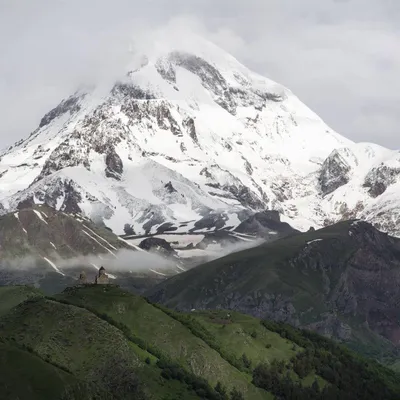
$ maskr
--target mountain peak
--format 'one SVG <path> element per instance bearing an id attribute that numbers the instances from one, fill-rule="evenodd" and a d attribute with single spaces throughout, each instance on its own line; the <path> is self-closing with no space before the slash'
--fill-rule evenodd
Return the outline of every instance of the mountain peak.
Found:
<path id="1" fill-rule="evenodd" d="M 17 143 L 0 157 L 0 201 L 7 212 L 15 210 L 21 202 L 45 203 L 62 210 L 67 204 L 96 221 L 102 221 L 117 233 L 122 233 L 126 224 L 132 225 L 137 233 L 155 230 L 164 223 L 172 224 L 177 230 L 194 229 L 196 222 L 206 219 L 218 222 L 219 229 L 233 229 L 251 214 L 268 209 L 280 212 L 284 221 L 301 230 L 339 220 L 345 217 L 361 217 L 389 227 L 392 234 L 399 231 L 379 210 L 380 192 L 398 184 L 396 171 L 370 173 L 385 183 L 368 193 L 365 184 L 374 187 L 374 183 L 361 179 L 379 163 L 393 156 L 374 145 L 357 145 L 333 131 L 286 88 L 253 72 L 215 45 L 192 34 L 178 43 L 175 32 L 162 38 L 158 33 L 147 41 L 134 44 L 132 59 L 126 75 L 116 82 L 79 90 L 45 115 L 37 128 L 28 138 Z M 169 181 L 176 191 L 170 192 L 164 187 Z M 398 210 L 399 202 L 385 206 Z M 371 193 L 378 194 L 373 203 Z"/>

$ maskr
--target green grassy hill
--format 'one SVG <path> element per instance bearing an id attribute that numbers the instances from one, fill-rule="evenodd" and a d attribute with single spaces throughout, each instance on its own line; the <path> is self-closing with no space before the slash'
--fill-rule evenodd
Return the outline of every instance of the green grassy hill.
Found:
<path id="1" fill-rule="evenodd" d="M 236 387 L 250 399 L 259 399 L 268 398 L 262 392 L 251 384 L 251 376 L 238 370 L 228 362 L 216 351 L 195 335 L 184 325 L 160 309 L 148 303 L 144 298 L 127 293 L 113 287 L 93 287 L 84 289 L 73 288 L 55 297 L 59 300 L 66 301 L 72 304 L 92 310 L 105 319 L 109 319 L 123 325 L 131 339 L 156 356 L 160 354 L 176 361 L 191 373 L 204 378 L 213 386 L 220 382 L 230 390 Z"/>
<path id="2" fill-rule="evenodd" d="M 42 292 L 32 287 L 28 286 L 4 286 L 0 288 L 0 317 L 5 314 L 9 311 L 14 307 L 28 299 L 32 298 L 41 297 L 43 296 Z"/>
<path id="3" fill-rule="evenodd" d="M 80 380 L 67 372 L 43 360 L 25 349 L 18 348 L 15 344 L 0 341 L 0 385 L 1 389 L 0 394 L 0 399 L 5 400 L 12 400 L 29 399 L 33 400 L 54 399 L 77 400 L 112 399 L 111 395 L 93 385 Z"/>
<path id="4" fill-rule="evenodd" d="M 3 306 L 0 318 L 0 382 L 7 386 L 7 399 L 79 400 L 94 399 L 192 400 L 199 399 L 222 400 L 267 399 L 297 393 L 297 398 L 322 399 L 335 392 L 348 391 L 353 377 L 343 362 L 347 362 L 362 379 L 362 383 L 376 399 L 398 400 L 395 394 L 400 388 L 396 374 L 376 364 L 358 358 L 319 336 L 307 337 L 305 333 L 285 326 L 268 324 L 250 316 L 228 311 L 212 311 L 181 313 L 151 304 L 145 299 L 112 286 L 72 287 L 53 297 L 44 297 L 39 291 L 22 287 L 0 287 L 0 298 Z M 377 397 L 374 387 L 383 394 Z"/>

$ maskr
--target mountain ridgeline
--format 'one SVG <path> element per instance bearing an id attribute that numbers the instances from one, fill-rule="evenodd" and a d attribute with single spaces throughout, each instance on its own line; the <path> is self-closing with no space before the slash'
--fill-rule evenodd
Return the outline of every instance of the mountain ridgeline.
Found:
<path id="1" fill-rule="evenodd" d="M 289 236 L 285 238 L 215 260 L 165 281 L 147 293 L 151 300 L 182 311 L 212 309 L 227 309 L 239 311 L 256 317 L 274 320 L 309 329 L 344 342 L 367 355 L 381 359 L 387 357 L 397 359 L 400 342 L 400 323 L 398 317 L 400 297 L 400 240 L 377 230 L 369 224 L 359 221 L 347 221 L 319 230 Z"/>
<path id="2" fill-rule="evenodd" d="M 203 399 L 218 400 L 269 399 L 366 399 L 398 400 L 400 391 L 399 375 L 374 361 L 367 361 L 326 338 L 282 324 L 259 320 L 253 317 L 230 311 L 196 311 L 181 313 L 153 304 L 143 298 L 123 291 L 113 285 L 81 285 L 72 287 L 53 297 L 47 297 L 38 290 L 25 286 L 0 287 L 0 383 L 2 387 L 0 399 L 15 400 L 98 400 Z"/>
<path id="3" fill-rule="evenodd" d="M 400 153 L 369 143 L 355 143 L 336 133 L 286 88 L 249 70 L 220 48 L 200 38 L 193 37 L 193 45 L 176 44 L 173 49 L 166 43 L 162 51 L 143 55 L 142 62 L 130 66 L 119 80 L 109 86 L 83 87 L 46 114 L 35 131 L 0 154 L 0 213 L 13 212 L 22 207 L 44 204 L 67 213 L 80 213 L 97 223 L 101 222 L 118 234 L 123 234 L 126 227 L 140 235 L 156 233 L 160 227 L 182 232 L 202 232 L 205 228 L 220 229 L 233 229 L 254 213 L 268 209 L 279 211 L 290 225 L 303 231 L 311 226 L 320 227 L 345 219 L 358 218 L 370 221 L 377 227 L 394 235 L 400 235 L 398 220 L 400 216 Z"/>

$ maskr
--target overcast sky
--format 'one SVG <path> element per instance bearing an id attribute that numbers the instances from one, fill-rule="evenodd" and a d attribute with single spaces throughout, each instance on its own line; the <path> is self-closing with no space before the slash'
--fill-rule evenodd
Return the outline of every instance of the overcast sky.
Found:
<path id="1" fill-rule="evenodd" d="M 112 75 L 127 61 L 130 40 L 145 37 L 147 31 L 177 24 L 211 39 L 230 52 L 248 67 L 288 87 L 338 132 L 356 141 L 372 141 L 394 149 L 400 149 L 400 0 L 119 0 L 0 0 L 0 148 L 28 135 L 38 124 L 42 116 L 62 99 L 72 93 L 80 83 Z"/>

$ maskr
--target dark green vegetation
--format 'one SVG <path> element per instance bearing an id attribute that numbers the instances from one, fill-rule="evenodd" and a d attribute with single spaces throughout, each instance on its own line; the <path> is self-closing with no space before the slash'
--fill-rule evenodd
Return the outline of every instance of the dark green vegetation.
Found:
<path id="1" fill-rule="evenodd" d="M 226 400 L 287 398 L 321 398 L 323 394 L 348 392 L 354 394 L 352 387 L 362 390 L 356 399 L 370 399 L 366 395 L 374 394 L 374 399 L 397 400 L 400 392 L 400 381 L 394 373 L 374 362 L 368 362 L 318 335 L 300 331 L 285 325 L 263 322 L 253 317 L 230 311 L 211 311 L 180 313 L 149 303 L 146 299 L 123 291 L 115 286 L 71 287 L 55 297 L 46 297 L 36 290 L 25 287 L 0 287 L 1 310 L 0 321 L 0 384 L 7 390 L 0 392 L 0 398 L 15 400 L 33 399 L 72 400 L 134 399 L 193 400 L 197 399 Z M 288 393 L 298 393 L 298 397 L 287 397 Z"/>
<path id="2" fill-rule="evenodd" d="M 107 399 L 113 399 L 106 392 L 92 384 L 82 381 L 65 371 L 43 360 L 32 352 L 30 348 L 20 348 L 14 343 L 9 343 L 0 337 L 0 385 L 1 389 L 0 394 L 0 399 L 9 400 L 25 399 L 38 400 L 48 399 L 77 400 L 87 400 L 96 398 Z"/>
<path id="3" fill-rule="evenodd" d="M 380 232 L 365 222 L 347 221 L 319 230 L 291 236 L 215 260 L 167 280 L 151 290 L 147 294 L 150 300 L 181 311 L 212 309 L 226 309 L 235 310 L 261 318 L 289 323 L 294 326 L 310 329 L 344 343 L 363 354 L 389 364 L 399 358 L 400 332 L 400 323 L 398 311 L 400 302 L 400 240 Z"/>
<path id="4" fill-rule="evenodd" d="M 264 363 L 257 366 L 253 373 L 253 383 L 281 397 L 291 399 L 318 399 L 322 400 L 337 399 L 349 400 L 358 399 L 400 399 L 400 384 L 399 375 L 374 361 L 367 361 L 356 355 L 346 348 L 311 331 L 301 331 L 285 324 L 267 321 L 262 321 L 263 326 L 302 347 L 304 351 L 292 358 L 290 366 L 277 363 L 268 364 Z M 307 389 L 290 379 L 291 367 L 300 378 L 307 376 L 313 370 L 328 383 L 323 387 L 316 381 Z"/>

